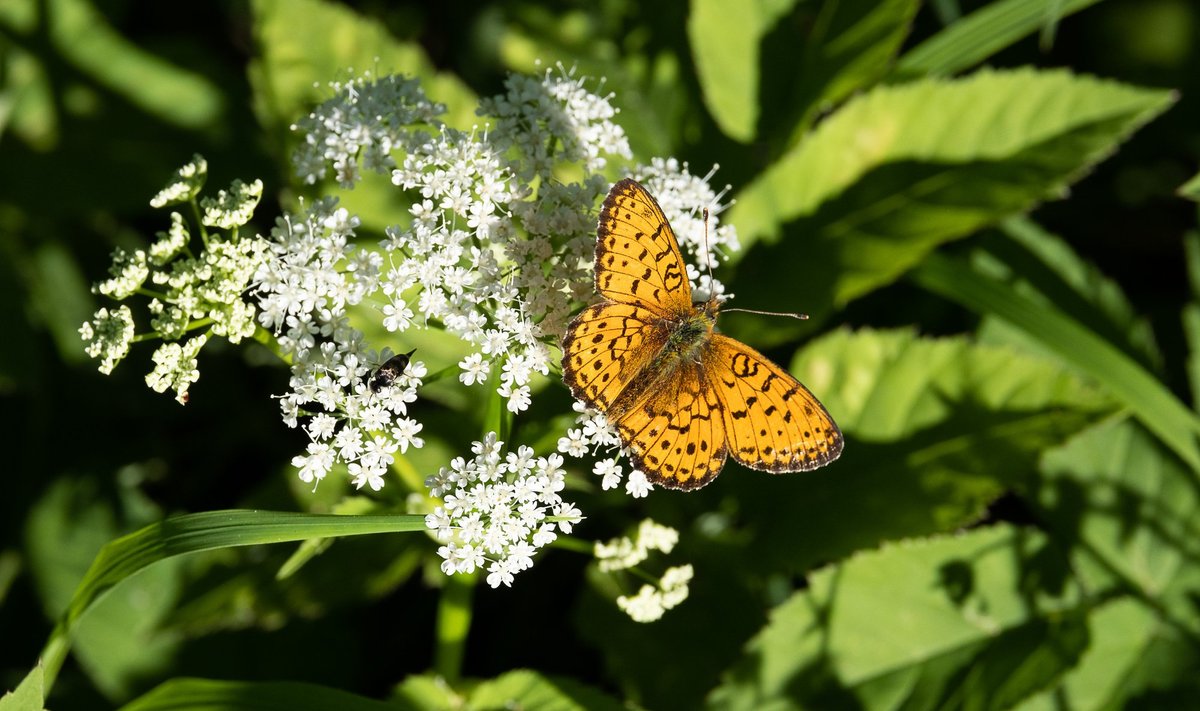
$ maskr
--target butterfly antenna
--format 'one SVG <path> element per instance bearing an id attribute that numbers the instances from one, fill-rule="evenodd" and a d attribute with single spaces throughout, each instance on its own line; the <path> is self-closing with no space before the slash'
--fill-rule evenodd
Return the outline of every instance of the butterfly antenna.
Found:
<path id="1" fill-rule="evenodd" d="M 704 253 L 708 275 L 710 279 L 709 288 L 712 289 L 713 282 L 712 269 L 712 257 L 709 246 L 708 230 L 710 211 L 707 206 L 703 208 L 704 236 Z"/>
<path id="2" fill-rule="evenodd" d="M 743 312 L 761 315 L 790 317 L 800 320 L 806 320 L 810 317 L 807 314 L 795 312 L 778 312 L 757 310 L 740 308 L 726 308 L 721 310 L 723 313 L 734 312 Z M 703 208 L 704 232 L 704 252 L 710 280 L 710 289 L 713 282 L 712 271 L 712 256 L 709 250 L 708 233 L 708 227 L 710 212 L 709 207 Z"/>
<path id="3" fill-rule="evenodd" d="M 789 317 L 801 320 L 806 320 L 810 317 L 806 314 L 797 312 L 781 312 L 767 311 L 739 308 L 727 308 L 722 310 L 722 313 L 735 312 L 743 312 L 771 316 L 778 316 Z"/>

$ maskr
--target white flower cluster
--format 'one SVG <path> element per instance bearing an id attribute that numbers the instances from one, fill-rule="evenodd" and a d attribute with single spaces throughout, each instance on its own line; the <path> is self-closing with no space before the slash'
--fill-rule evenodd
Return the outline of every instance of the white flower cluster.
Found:
<path id="1" fill-rule="evenodd" d="M 309 451 L 295 460 L 304 481 L 318 482 L 338 463 L 357 464 L 369 433 L 385 449 L 420 445 L 418 424 L 405 411 L 425 373 L 422 362 L 410 363 L 407 379 L 397 383 L 380 399 L 362 385 L 371 368 L 386 360 L 366 347 L 363 332 L 351 326 L 351 316 L 376 320 L 389 333 L 434 327 L 459 337 L 471 350 L 459 363 L 459 380 L 466 385 L 488 384 L 515 414 L 530 407 L 535 377 L 548 375 L 552 367 L 550 345 L 559 342 L 575 302 L 591 295 L 591 264 L 595 225 L 593 207 L 607 189 L 607 179 L 593 172 L 603 167 L 606 153 L 628 157 L 629 148 L 607 100 L 588 93 L 582 81 L 561 70 L 538 79 L 510 78 L 506 94 L 481 102 L 481 113 L 495 116 L 496 126 L 464 132 L 437 122 L 444 109 L 425 98 L 417 82 L 391 77 L 375 80 L 370 76 L 333 86 L 338 94 L 294 126 L 305 138 L 296 158 L 298 172 L 310 184 L 324 177 L 330 164 L 340 184 L 353 185 L 365 170 L 387 173 L 410 202 L 411 219 L 388 228 L 378 245 L 354 241 L 358 220 L 328 198 L 314 201 L 273 229 L 272 259 L 256 275 L 261 324 L 277 334 L 282 352 L 292 359 L 291 391 L 280 400 L 286 422 L 294 426 L 313 409 L 326 416 L 308 420 Z M 573 162 L 581 164 L 584 177 L 576 184 L 547 179 L 552 170 Z M 355 481 L 376 486 L 381 471 L 359 469 Z M 535 194 L 526 175 L 544 176 Z"/>
<path id="2" fill-rule="evenodd" d="M 678 542 L 679 534 L 675 529 L 658 524 L 649 518 L 640 523 L 635 538 L 625 537 L 595 544 L 594 552 L 600 571 L 609 572 L 633 568 L 646 560 L 652 550 L 670 553 Z M 689 584 L 693 576 L 693 569 L 690 564 L 667 569 L 656 585 L 643 584 L 635 596 L 618 596 L 617 606 L 637 622 L 649 622 L 657 620 L 668 610 L 682 603 L 689 595 Z"/>
<path id="3" fill-rule="evenodd" d="M 391 75 L 376 80 L 368 73 L 344 83 L 336 82 L 330 85 L 337 97 L 325 102 L 291 128 L 304 136 L 304 144 L 295 151 L 292 158 L 297 172 L 307 184 L 313 184 L 325 177 L 328 164 L 332 165 L 338 183 L 343 187 L 351 187 L 359 178 L 359 160 L 367 170 L 383 173 L 396 166 L 391 152 L 404 144 L 414 125 L 434 123 L 446 108 L 427 100 L 418 80 Z"/>
<path id="4" fill-rule="evenodd" d="M 657 586 L 644 584 L 635 596 L 618 596 L 617 606 L 635 621 L 644 623 L 656 621 L 668 610 L 682 603 L 689 595 L 689 584 L 694 574 L 691 564 L 669 568 L 665 571 Z"/>
<path id="5" fill-rule="evenodd" d="M 285 422 L 294 428 L 310 406 L 317 412 L 306 420 L 304 428 L 310 439 L 306 454 L 292 459 L 302 481 L 316 485 L 340 462 L 346 464 L 354 486 L 380 489 L 396 453 L 423 446 L 421 423 L 406 415 L 426 372 L 423 362 L 413 361 L 387 386 L 374 393 L 366 382 L 374 369 L 395 355 L 388 349 L 378 353 L 366 346 L 363 333 L 350 325 L 349 309 L 380 288 L 382 257 L 375 251 L 355 247 L 350 241 L 359 222 L 329 197 L 310 204 L 303 212 L 280 220 L 272 231 L 271 258 L 262 263 L 256 275 L 260 323 L 274 331 L 280 352 L 291 361 L 290 392 L 280 399 Z"/>
<path id="6" fill-rule="evenodd" d="M 92 321 L 84 323 L 79 330 L 81 337 L 87 344 L 85 350 L 89 357 L 101 359 L 99 369 L 101 373 L 110 374 L 115 367 L 128 353 L 135 334 L 132 312 L 127 306 L 123 305 L 112 310 L 103 307 L 97 311 Z"/>
<path id="7" fill-rule="evenodd" d="M 590 92 L 583 77 L 575 78 L 572 71 L 566 71 L 559 65 L 557 74 L 548 69 L 542 78 L 513 74 L 506 79 L 504 95 L 482 100 L 478 114 L 496 118 L 493 143 L 506 153 L 511 148 L 518 152 L 517 175 L 525 183 L 536 177 L 552 180 L 556 166 L 562 162 L 581 163 L 588 173 L 599 173 L 606 165 L 605 154 L 629 156 L 629 149 L 623 129 L 613 121 L 617 113 L 609 101 L 611 95 L 602 97 Z"/>
<path id="8" fill-rule="evenodd" d="M 157 392 L 173 389 L 179 402 L 187 403 L 189 386 L 199 378 L 195 357 L 210 335 L 224 337 L 234 344 L 256 332 L 254 307 L 242 297 L 266 252 L 262 239 L 239 239 L 236 230 L 250 219 L 263 191 L 260 180 L 247 185 L 237 180 L 214 200 L 195 202 L 207 175 L 207 163 L 196 155 L 150 203 L 157 207 L 186 202 L 205 211 L 200 234 L 204 250 L 194 257 L 189 248 L 190 235 L 181 213 L 172 212 L 170 230 L 161 233 L 149 250 L 115 250 L 108 280 L 98 283 L 93 290 L 118 301 L 139 294 L 149 297 L 150 324 L 155 335 L 166 341 L 154 354 L 155 370 L 146 376 L 147 384 Z M 108 373 L 127 352 L 134 337 L 133 314 L 127 306 L 112 312 L 102 307 L 80 330 L 90 356 L 102 358 L 100 371 Z M 183 344 L 175 342 L 197 328 L 205 332 Z M 203 230 L 205 225 L 231 231 L 228 236 Z"/>
<path id="9" fill-rule="evenodd" d="M 679 541 L 679 533 L 675 529 L 659 524 L 651 519 L 645 519 L 639 525 L 634 538 L 624 537 L 605 542 L 595 542 L 594 555 L 598 562 L 599 569 L 605 573 L 635 567 L 648 558 L 650 551 L 655 550 L 668 555 Z"/>
<path id="10" fill-rule="evenodd" d="M 445 574 L 471 573 L 486 566 L 488 584 L 494 588 L 502 585 L 511 586 L 515 574 L 532 566 L 532 557 L 537 550 L 556 540 L 558 532 L 569 534 L 583 516 L 573 504 L 563 501 L 559 493 L 565 486 L 562 456 L 535 457 L 532 448 L 521 446 L 514 452 L 503 453 L 503 444 L 494 433 L 489 433 L 483 441 L 472 444 L 472 459 L 457 458 L 425 482 L 432 494 L 445 502 L 426 517 L 426 524 L 442 544 L 437 553 L 444 559 L 441 568 Z"/>

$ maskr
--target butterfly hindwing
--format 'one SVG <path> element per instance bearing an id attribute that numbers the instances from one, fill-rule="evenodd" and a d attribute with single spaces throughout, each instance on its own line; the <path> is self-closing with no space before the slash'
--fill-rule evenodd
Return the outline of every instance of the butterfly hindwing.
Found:
<path id="1" fill-rule="evenodd" d="M 714 334 L 705 352 L 704 364 L 723 405 L 730 454 L 736 461 L 750 468 L 780 473 L 815 469 L 837 458 L 843 447 L 842 435 L 830 415 L 816 398 L 788 372 L 745 344 L 720 334 Z"/>
<path id="2" fill-rule="evenodd" d="M 636 304 L 665 316 L 672 317 L 690 312 L 693 308 L 690 284 L 675 235 L 657 202 L 642 186 L 627 177 L 614 185 L 602 207 L 599 220 L 595 264 L 596 291 L 611 301 Z"/>
<path id="3" fill-rule="evenodd" d="M 703 486 L 718 474 L 727 456 L 725 428 L 721 402 L 708 382 L 700 363 L 688 363 L 661 379 L 645 397 L 621 416 L 615 423 L 622 440 L 628 447 L 635 466 L 643 472 L 652 483 L 675 489 L 694 489 Z"/>

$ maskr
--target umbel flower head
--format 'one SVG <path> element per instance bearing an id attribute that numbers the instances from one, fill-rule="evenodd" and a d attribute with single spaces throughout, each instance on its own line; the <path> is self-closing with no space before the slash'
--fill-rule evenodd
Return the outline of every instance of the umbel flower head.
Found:
<path id="1" fill-rule="evenodd" d="M 79 329 L 89 355 L 101 359 L 100 370 L 108 374 L 128 352 L 132 341 L 156 337 L 165 342 L 153 353 L 154 370 L 145 377 L 148 385 L 158 392 L 173 390 L 179 402 L 187 403 L 189 386 L 198 380 L 197 354 L 211 336 L 224 337 L 234 344 L 256 332 L 254 307 L 243 297 L 267 247 L 261 239 L 239 237 L 238 229 L 249 221 L 263 193 L 261 180 L 247 184 L 236 181 L 214 199 L 197 200 L 207 176 L 207 163 L 196 155 L 150 203 L 158 207 L 190 202 L 195 212 L 203 210 L 198 252 L 193 252 L 192 236 L 182 215 L 172 211 L 170 229 L 160 232 L 148 251 L 115 249 L 109 279 L 95 285 L 92 291 L 118 301 L 137 295 L 147 297 L 150 333 L 136 337 L 133 311 L 126 304 L 114 309 L 102 308 Z M 208 226 L 227 232 L 207 231 Z M 199 334 L 184 340 L 193 331 Z"/>
<path id="2" fill-rule="evenodd" d="M 276 350 L 291 368 L 288 390 L 279 397 L 283 421 L 306 432 L 309 445 L 292 459 L 301 480 L 316 487 L 334 471 L 343 472 L 356 489 L 380 490 L 408 452 L 426 444 L 418 392 L 432 376 L 422 350 L 401 361 L 366 335 L 386 333 L 388 342 L 410 352 L 414 333 L 433 329 L 453 337 L 461 352 L 445 364 L 462 388 L 479 388 L 512 418 L 526 412 L 557 366 L 557 348 L 573 311 L 594 298 L 593 271 L 597 204 L 610 187 L 609 162 L 629 160 L 630 149 L 609 97 L 592 93 L 585 80 L 560 67 L 536 77 L 510 76 L 503 93 L 480 101 L 478 126 L 445 125 L 445 107 L 428 99 L 415 79 L 367 75 L 332 85 L 334 95 L 293 126 L 299 140 L 293 159 L 300 181 L 316 188 L 265 235 L 239 235 L 262 195 L 262 184 L 235 182 L 214 197 L 200 197 L 208 166 L 196 156 L 153 201 L 156 207 L 188 203 L 197 225 L 172 212 L 170 226 L 149 249 L 117 252 L 109 278 L 96 291 L 116 300 L 145 296 L 151 330 L 164 341 L 147 382 L 157 390 L 173 389 L 182 401 L 198 376 L 197 353 L 213 335 L 235 342 L 260 330 L 274 335 Z M 510 585 L 538 551 L 584 518 L 578 508 L 563 498 L 566 457 L 607 456 L 593 466 L 605 490 L 622 485 L 633 496 L 644 496 L 651 488 L 644 475 L 621 464 L 618 439 L 601 414 L 578 408 L 576 421 L 551 454 L 504 442 L 492 431 L 427 479 L 427 525 L 440 544 L 443 572 L 457 574 L 484 570 L 491 586 Z M 730 227 L 713 225 L 706 238 L 702 209 L 718 215 L 720 196 L 679 162 L 667 159 L 626 170 L 654 191 L 694 263 L 687 270 L 696 295 L 722 294 L 709 271 L 738 240 Z M 100 310 L 81 330 L 89 353 L 110 371 L 137 339 L 133 312 L 125 305 Z M 351 189 L 369 177 L 389 183 L 404 211 L 389 225 L 368 229 L 325 188 Z M 651 592 L 628 598 L 630 615 L 648 620 L 687 590 L 681 571 Z"/>

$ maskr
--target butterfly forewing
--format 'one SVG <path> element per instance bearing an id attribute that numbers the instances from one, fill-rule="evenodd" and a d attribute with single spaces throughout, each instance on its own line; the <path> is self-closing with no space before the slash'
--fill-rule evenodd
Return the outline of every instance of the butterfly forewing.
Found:
<path id="1" fill-rule="evenodd" d="M 569 327 L 563 345 L 563 377 L 576 398 L 606 413 L 621 393 L 639 373 L 645 370 L 655 355 L 662 349 L 669 335 L 660 318 L 647 309 L 630 304 L 618 303 L 600 303 L 587 308 L 576 317 Z"/>
<path id="2" fill-rule="evenodd" d="M 599 293 L 612 301 L 636 304 L 669 317 L 675 317 L 689 313 L 693 309 L 690 285 L 675 235 L 655 199 L 639 183 L 627 178 L 614 185 L 603 205 L 599 219 L 595 266 L 596 289 Z"/>
<path id="3" fill-rule="evenodd" d="M 725 422 L 731 456 L 740 463 L 751 468 L 779 473 L 810 470 L 836 459 L 842 450 L 843 440 L 839 429 L 821 403 L 789 373 L 753 349 L 721 334 L 714 334 L 704 357 L 705 367 L 724 406 Z"/>

